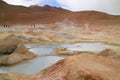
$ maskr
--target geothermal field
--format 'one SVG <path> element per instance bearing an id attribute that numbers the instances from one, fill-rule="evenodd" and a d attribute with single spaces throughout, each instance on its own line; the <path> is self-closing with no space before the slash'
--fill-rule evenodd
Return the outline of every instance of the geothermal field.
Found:
<path id="1" fill-rule="evenodd" d="M 84 11 L 74 12 L 60 8 L 52 7 L 47 5 L 43 7 L 35 6 L 26 7 L 20 6 L 9 5 L 3 1 L 0 1 L 0 80 L 120 80 L 120 15 L 111 15 L 103 12 L 95 11 Z"/>

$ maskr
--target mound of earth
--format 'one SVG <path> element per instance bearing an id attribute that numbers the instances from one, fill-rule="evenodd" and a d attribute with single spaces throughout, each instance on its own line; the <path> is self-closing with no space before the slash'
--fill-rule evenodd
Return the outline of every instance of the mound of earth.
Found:
<path id="1" fill-rule="evenodd" d="M 119 49 L 117 50 L 106 49 L 104 50 L 97 55 L 100 55 L 106 57 L 110 57 L 116 59 L 120 59 L 120 50 Z"/>
<path id="2" fill-rule="evenodd" d="M 3 80 L 8 79 L 12 80 L 16 79 L 17 80 L 120 80 L 120 61 L 115 59 L 109 58 L 104 57 L 102 56 L 87 54 L 79 54 L 81 55 L 77 55 L 71 56 L 65 59 L 59 61 L 55 64 L 45 69 L 39 73 L 36 74 L 31 76 L 32 75 L 17 74 L 19 73 L 1 74 L 0 76 Z"/>
<path id="3" fill-rule="evenodd" d="M 28 51 L 28 49 L 26 49 L 22 41 L 14 35 L 9 35 L 9 36 L 1 40 L 0 41 L 0 65 L 10 65 L 18 63 L 22 61 L 34 58 L 36 55 L 33 54 Z"/>
<path id="4" fill-rule="evenodd" d="M 83 55 L 80 55 L 72 56 L 60 61 L 52 66 L 48 68 L 37 74 L 37 78 L 40 80 L 119 80 L 120 78 L 120 71 L 119 66 L 120 68 L 120 62 L 112 59 L 99 56 L 95 55 L 81 54 Z"/>

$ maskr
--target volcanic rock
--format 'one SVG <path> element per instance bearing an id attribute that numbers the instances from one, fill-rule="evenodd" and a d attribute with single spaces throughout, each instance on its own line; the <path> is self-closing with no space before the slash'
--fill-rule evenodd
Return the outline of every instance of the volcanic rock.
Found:
<path id="1" fill-rule="evenodd" d="M 97 55 L 99 55 L 107 57 L 115 58 L 116 59 L 120 59 L 120 54 L 119 50 L 116 50 L 106 49 L 104 50 Z"/>
<path id="2" fill-rule="evenodd" d="M 36 55 L 33 54 L 28 51 L 28 49 L 26 49 L 24 45 L 20 39 L 18 38 L 16 37 L 18 36 L 13 35 L 9 35 L 9 36 L 5 38 L 0 41 L 0 65 L 10 65 L 18 63 L 22 61 L 34 58 Z"/>
<path id="3" fill-rule="evenodd" d="M 13 53 L 17 47 L 18 43 L 20 43 L 20 40 L 16 37 L 13 35 L 11 35 L 6 38 L 0 41 L 0 55 L 4 55 Z"/>

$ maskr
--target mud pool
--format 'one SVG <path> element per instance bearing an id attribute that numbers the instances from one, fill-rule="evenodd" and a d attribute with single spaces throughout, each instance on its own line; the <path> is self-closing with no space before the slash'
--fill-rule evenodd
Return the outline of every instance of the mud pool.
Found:
<path id="1" fill-rule="evenodd" d="M 27 61 L 21 63 L 14 66 L 8 67 L 0 67 L 0 73 L 3 73 L 16 72 L 30 74 L 34 74 L 44 69 L 62 59 L 64 59 L 64 57 L 62 56 L 52 56 L 52 54 L 55 48 L 57 48 L 62 47 L 67 48 L 68 51 L 101 51 L 105 49 L 120 49 L 120 46 L 110 45 L 100 42 L 84 42 L 72 44 L 58 44 L 54 43 L 47 42 L 40 44 L 26 44 L 25 46 L 30 49 L 28 50 L 32 52 L 35 54 L 41 55 L 40 56 L 34 59 Z"/>
<path id="2" fill-rule="evenodd" d="M 16 65 L 15 66 L 7 67 L 0 67 L 0 73 L 4 73 L 15 72 L 29 74 L 33 74 L 37 73 L 45 68 L 48 68 L 46 67 L 50 66 L 60 60 L 64 58 L 63 57 L 53 56 L 44 56 L 42 57 L 38 57 L 34 59 L 27 61 L 24 62 Z"/>
<path id="3" fill-rule="evenodd" d="M 72 44 L 62 44 L 48 43 L 48 41 L 45 45 L 45 43 L 41 45 L 42 44 L 27 44 L 26 47 L 31 49 L 28 50 L 36 54 L 41 55 L 48 55 L 52 54 L 55 48 L 61 48 L 61 47 L 65 48 L 69 51 L 95 51 L 99 52 L 104 50 L 107 49 L 120 49 L 120 46 L 111 45 L 100 42 L 84 42 Z"/>

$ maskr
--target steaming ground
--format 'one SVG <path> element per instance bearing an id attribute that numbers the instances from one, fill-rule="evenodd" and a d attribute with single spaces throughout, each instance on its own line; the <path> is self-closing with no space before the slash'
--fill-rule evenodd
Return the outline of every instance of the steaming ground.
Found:
<path id="1" fill-rule="evenodd" d="M 120 29 L 119 25 L 95 25 L 87 23 L 80 25 L 73 23 L 75 22 L 69 21 L 62 21 L 64 22 L 60 22 L 52 24 L 38 24 L 30 25 L 32 24 L 28 25 L 12 25 L 11 27 L 5 28 L 1 26 L 0 29 L 0 33 L 1 31 L 0 36 L 1 36 L 0 38 L 2 38 L 10 34 L 14 34 L 18 36 L 24 40 L 25 42 L 29 43 L 33 42 L 37 42 L 37 43 L 39 42 L 48 41 L 60 43 L 72 43 L 88 41 L 95 41 L 104 42 L 106 43 L 120 45 Z"/>
<path id="2" fill-rule="evenodd" d="M 18 79 L 27 80 L 34 80 L 41 79 L 48 80 L 48 78 L 52 80 L 59 79 L 63 79 L 67 77 L 71 80 L 72 79 L 77 80 L 81 79 L 86 79 L 90 78 L 91 80 L 100 78 L 103 80 L 111 79 L 112 80 L 118 80 L 120 79 L 119 75 L 120 75 L 119 65 L 120 66 L 119 62 L 120 57 L 119 52 L 120 54 L 120 50 L 115 50 L 107 49 L 103 51 L 98 54 L 95 54 L 98 52 L 92 51 L 83 52 L 87 54 L 81 54 L 82 52 L 76 50 L 85 49 L 80 47 L 82 46 L 80 45 L 82 44 L 73 44 L 73 46 L 69 47 L 65 47 L 55 48 L 52 57 L 48 56 L 47 55 L 43 56 L 40 55 L 39 59 L 33 61 L 33 63 L 28 61 L 28 64 L 26 63 L 22 65 L 15 68 L 10 67 L 12 71 L 14 70 L 22 72 L 23 71 L 18 68 L 24 68 L 23 72 L 29 71 L 27 73 L 39 71 L 40 70 L 41 64 L 34 69 L 33 67 L 26 69 L 25 68 L 30 65 L 35 63 L 37 66 L 39 62 L 48 60 L 52 62 L 47 63 L 48 65 L 46 65 L 45 61 L 45 66 L 42 66 L 41 70 L 42 69 L 52 63 L 57 61 L 59 59 L 57 58 L 61 59 L 59 55 L 65 55 L 63 56 L 79 54 L 81 55 L 72 56 L 65 59 L 59 61 L 59 62 L 45 69 L 41 72 L 37 74 L 30 75 L 17 73 L 8 73 L 5 71 L 9 71 L 9 68 L 1 70 L 1 72 L 6 73 L 8 74 L 0 74 L 0 79 L 5 80 L 5 79 L 9 79 L 16 80 L 14 79 L 20 80 Z M 43 45 L 44 46 L 48 46 L 53 44 L 48 44 L 50 42 L 54 42 L 54 44 L 59 43 L 72 43 L 87 42 L 103 42 L 111 44 L 115 44 L 120 46 L 120 29 L 119 25 L 95 25 L 88 23 L 82 24 L 80 25 L 70 21 L 66 21 L 68 22 L 60 22 L 53 24 L 45 24 L 25 25 L 13 25 L 10 27 L 0 27 L 0 39 L 3 39 L 4 42 L 4 38 L 12 34 L 16 35 L 15 37 L 21 40 L 24 45 L 24 43 L 28 43 L 32 44 L 33 43 L 38 44 L 39 42 L 39 46 L 44 42 L 48 42 L 48 43 Z M 20 50 L 21 50 L 20 54 L 16 54 L 17 58 L 13 53 L 13 59 L 10 55 L 11 60 L 9 61 L 17 61 L 17 59 L 22 59 L 28 57 L 29 59 L 30 53 L 28 56 L 27 53 L 24 57 L 23 47 L 21 45 Z M 96 46 L 91 43 L 93 45 L 91 46 L 85 46 L 85 48 L 89 47 L 96 50 Z M 104 76 L 104 74 L 110 75 L 113 77 L 108 77 Z M 42 48 L 41 53 L 46 53 L 45 52 Z M 80 78 L 79 76 L 75 76 L 80 73 L 81 71 Z M 34 44 L 33 46 L 34 50 L 37 51 L 37 48 L 34 48 Z M 72 73 L 68 74 L 70 72 L 75 72 L 75 74 Z M 63 75 L 56 75 L 56 73 L 58 74 L 58 73 Z M 99 50 L 100 49 L 100 45 L 98 45 Z M 7 57 L 7 60 L 2 60 L 5 61 L 9 60 Z M 47 52 L 51 51 L 47 49 Z M 99 68 L 95 66 L 100 66 L 100 68 Z M 89 76 L 88 74 L 89 70 L 90 72 Z M 59 57 L 55 57 L 58 55 Z M 45 60 L 41 60 L 41 58 L 43 59 Z M 82 62 L 82 64 L 78 64 Z M 10 38 L 8 41 L 11 40 Z M 14 41 L 10 41 L 13 42 L 14 44 Z M 72 50 L 72 51 L 69 50 L 73 49 Z M 62 73 L 66 72 L 65 73 L 65 74 Z M 103 76 L 103 78 L 100 77 Z M 31 47 L 26 47 L 29 48 Z M 47 57 L 49 58 L 44 58 Z M 76 67 L 77 64 L 77 69 Z M 96 74 L 91 74 L 94 73 Z M 39 70 L 38 69 L 39 66 Z M 81 77 L 82 74 L 82 78 Z"/>

